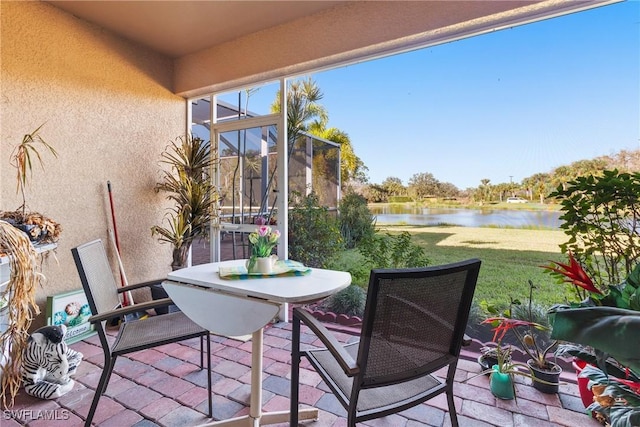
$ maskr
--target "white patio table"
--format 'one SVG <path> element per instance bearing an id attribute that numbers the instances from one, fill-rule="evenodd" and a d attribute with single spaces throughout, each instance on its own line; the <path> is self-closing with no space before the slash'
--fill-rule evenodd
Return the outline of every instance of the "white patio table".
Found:
<path id="1" fill-rule="evenodd" d="M 346 272 L 312 268 L 310 274 L 299 276 L 239 279 L 231 280 L 219 277 L 219 268 L 245 265 L 246 259 L 199 265 L 175 271 L 169 274 L 163 285 L 168 295 L 185 314 L 201 326 L 217 334 L 232 336 L 252 334 L 251 390 L 249 415 L 206 424 L 206 426 L 255 426 L 289 422 L 289 411 L 262 413 L 262 375 L 263 329 L 277 314 L 281 303 L 304 303 L 316 301 L 326 297 L 348 286 L 351 282 L 351 275 Z M 311 408 L 300 411 L 300 420 L 316 419 L 318 415 L 318 409 Z"/>

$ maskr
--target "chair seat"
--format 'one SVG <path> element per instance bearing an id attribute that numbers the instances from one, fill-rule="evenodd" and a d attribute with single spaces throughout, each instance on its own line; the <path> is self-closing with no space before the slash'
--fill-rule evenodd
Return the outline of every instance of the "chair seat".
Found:
<path id="1" fill-rule="evenodd" d="M 176 312 L 163 315 L 159 315 L 143 319 L 128 321 L 123 323 L 117 336 L 112 349 L 113 354 L 125 354 L 131 352 L 162 345 L 163 341 L 167 343 L 174 342 L 178 339 L 187 339 L 202 336 L 205 330 L 191 320 L 183 312 Z"/>
<path id="2" fill-rule="evenodd" d="M 427 399 L 429 395 L 444 387 L 443 382 L 431 375 L 425 375 L 416 379 L 392 385 L 369 388 L 363 388 L 360 392 L 356 408 L 359 413 L 366 412 L 400 404 L 404 402 L 413 402 Z M 338 394 L 337 397 L 346 403 L 351 395 L 353 383 L 353 378 L 346 375 L 336 360 L 327 349 L 323 349 L 303 351 L 310 361 L 320 371 L 324 371 L 328 377 L 334 381 L 336 387 L 346 396 L 347 400 Z M 353 343 L 345 346 L 345 350 L 355 359 L 358 352 L 359 343 Z"/>

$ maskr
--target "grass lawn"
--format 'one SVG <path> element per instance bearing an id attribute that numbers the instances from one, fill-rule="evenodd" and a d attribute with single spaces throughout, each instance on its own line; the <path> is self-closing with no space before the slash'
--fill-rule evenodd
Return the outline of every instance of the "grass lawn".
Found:
<path id="1" fill-rule="evenodd" d="M 508 305 L 510 296 L 521 300 L 528 299 L 528 279 L 532 280 L 538 288 L 534 292 L 534 301 L 547 306 L 563 302 L 566 297 L 571 299 L 572 293 L 567 285 L 557 284 L 540 266 L 549 264 L 549 260 L 565 262 L 567 257 L 560 253 L 559 244 L 567 240 L 567 236 L 560 230 L 540 230 L 492 228 L 413 226 L 379 226 L 380 232 L 394 233 L 406 230 L 411 233 L 413 242 L 424 248 L 431 265 L 444 264 L 478 257 L 482 262 L 475 298 L 476 301 L 486 300 L 497 305 Z M 351 253 L 348 257 L 358 256 Z"/>

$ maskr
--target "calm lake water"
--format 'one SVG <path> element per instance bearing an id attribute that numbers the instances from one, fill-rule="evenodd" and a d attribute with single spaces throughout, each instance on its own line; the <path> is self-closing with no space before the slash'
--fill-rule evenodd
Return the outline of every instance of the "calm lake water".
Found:
<path id="1" fill-rule="evenodd" d="M 424 208 L 402 205 L 370 206 L 371 211 L 377 218 L 379 224 L 437 225 L 443 224 L 473 227 L 489 226 L 519 228 L 545 228 L 558 229 L 561 224 L 560 218 L 561 213 L 556 211 L 534 211 L 491 209 L 465 209 L 443 208 Z"/>

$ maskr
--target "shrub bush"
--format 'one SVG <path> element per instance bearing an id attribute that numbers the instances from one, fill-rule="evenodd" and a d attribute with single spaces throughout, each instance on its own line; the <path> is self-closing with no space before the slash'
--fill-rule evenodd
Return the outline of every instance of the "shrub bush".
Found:
<path id="1" fill-rule="evenodd" d="M 339 257 L 335 257 L 328 263 L 327 268 L 334 270 L 350 272 L 352 279 L 352 284 L 355 284 L 366 289 L 369 281 L 371 267 L 367 259 L 357 250 L 348 250 L 341 253 Z"/>
<path id="2" fill-rule="evenodd" d="M 307 196 L 302 196 L 293 191 L 292 196 L 293 201 L 292 208 L 289 213 L 289 228 L 288 232 L 289 250 L 289 258 L 301 262 L 309 267 L 323 268 L 343 248 L 342 239 L 337 220 L 331 214 L 326 207 L 320 206 L 317 195 L 313 192 Z"/>
<path id="3" fill-rule="evenodd" d="M 328 298 L 323 304 L 323 308 L 338 314 L 345 314 L 348 316 L 354 316 L 363 317 L 366 300 L 366 290 L 355 284 L 351 284 L 351 285 Z"/>
<path id="4" fill-rule="evenodd" d="M 339 206 L 339 215 L 340 231 L 346 248 L 353 248 L 363 240 L 370 238 L 374 235 L 376 218 L 372 214 L 367 205 L 366 199 L 362 196 L 354 192 L 350 192 L 342 197 Z"/>
<path id="5" fill-rule="evenodd" d="M 570 239 L 561 245 L 562 252 L 571 252 L 583 265 L 587 273 L 596 283 L 599 288 L 606 289 L 606 285 L 619 283 L 632 272 L 640 259 L 640 235 L 637 224 L 640 219 L 640 173 L 621 173 L 616 170 L 603 171 L 601 176 L 592 175 L 581 177 L 560 186 L 550 196 L 559 199 L 562 206 L 561 227 Z"/>
<path id="6" fill-rule="evenodd" d="M 367 258 L 371 268 L 399 268 L 422 267 L 429 265 L 429 261 L 423 248 L 411 242 L 411 234 L 406 231 L 394 235 L 387 233 L 383 234 L 377 233 L 369 239 L 362 241 L 357 249 Z"/>

